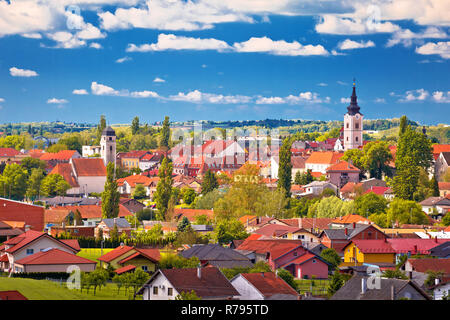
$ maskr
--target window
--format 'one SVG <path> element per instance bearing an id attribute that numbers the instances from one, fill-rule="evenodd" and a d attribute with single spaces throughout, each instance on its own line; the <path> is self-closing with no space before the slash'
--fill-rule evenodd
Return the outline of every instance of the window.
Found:
<path id="1" fill-rule="evenodd" d="M 348 136 L 346 140 L 349 141 L 349 140 Z"/>
<path id="2" fill-rule="evenodd" d="M 315 263 L 316 263 L 316 259 L 313 259 L 312 262 Z"/>
<path id="3" fill-rule="evenodd" d="M 347 130 L 349 127 L 349 123 L 347 123 L 346 126 Z"/>
<path id="4" fill-rule="evenodd" d="M 112 151 L 112 146 L 110 146 L 110 151 Z"/>
<path id="5" fill-rule="evenodd" d="M 293 256 L 297 256 L 297 252 L 293 252 Z"/>
<path id="6" fill-rule="evenodd" d="M 173 294 L 173 288 L 168 288 L 168 296 L 172 296 Z"/>
<path id="7" fill-rule="evenodd" d="M 358 141 L 358 137 L 356 137 L 356 141 Z"/>
<path id="8" fill-rule="evenodd" d="M 27 255 L 30 255 L 34 253 L 34 249 L 27 249 L 26 252 Z"/>
<path id="9" fill-rule="evenodd" d="M 359 129 L 359 123 L 356 123 L 355 126 L 356 129 Z"/>
<path id="10" fill-rule="evenodd" d="M 159 287 L 155 286 L 153 288 L 153 293 L 154 295 L 158 295 L 158 288 Z"/>
<path id="11" fill-rule="evenodd" d="M 112 137 L 109 137 L 109 140 L 112 141 Z"/>
<path id="12" fill-rule="evenodd" d="M 148 267 L 145 265 L 144 265 L 141 267 L 143 271 L 148 271 Z"/>

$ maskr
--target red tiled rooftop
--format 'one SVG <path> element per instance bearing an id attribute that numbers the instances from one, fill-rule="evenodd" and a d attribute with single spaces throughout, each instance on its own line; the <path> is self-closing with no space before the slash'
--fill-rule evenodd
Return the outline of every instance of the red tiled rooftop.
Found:
<path id="1" fill-rule="evenodd" d="M 412 266 L 414 271 L 425 273 L 430 270 L 433 271 L 441 271 L 445 273 L 443 274 L 450 274 L 450 258 L 444 259 L 426 258 L 422 258 L 424 259 L 408 259 L 408 261 Z"/>
<path id="2" fill-rule="evenodd" d="M 390 243 L 385 241 L 386 240 L 352 240 L 352 241 L 359 250 L 363 253 L 395 253 L 395 251 L 392 247 Z"/>
<path id="3" fill-rule="evenodd" d="M 344 172 L 359 172 L 360 170 L 355 166 L 346 161 L 341 161 L 337 163 L 328 167 L 326 171 L 329 172 L 335 171 Z"/>
<path id="4" fill-rule="evenodd" d="M 306 161 L 306 163 L 315 164 L 333 164 L 337 163 L 339 159 L 343 156 L 343 153 L 331 152 L 332 151 L 327 151 L 325 152 L 313 152 L 310 156 Z"/>
<path id="5" fill-rule="evenodd" d="M 54 248 L 49 250 L 36 253 L 19 260 L 15 262 L 15 264 L 24 265 L 40 265 L 63 264 L 96 264 L 96 262 L 59 249 Z"/>
<path id="6" fill-rule="evenodd" d="M 11 148 L 0 148 L 0 157 L 14 157 L 20 153 L 20 152 L 15 149 Z"/>
<path id="7" fill-rule="evenodd" d="M 79 177 L 82 176 L 105 176 L 107 175 L 106 168 L 104 164 L 103 159 L 93 158 L 95 159 L 89 159 L 80 158 L 76 159 L 72 159 L 73 163 L 74 169 Z"/>
<path id="8" fill-rule="evenodd" d="M 66 182 L 68 182 L 71 187 L 74 188 L 80 187 L 73 173 L 72 169 L 72 165 L 69 163 L 58 163 L 52 170 L 49 174 L 58 174 L 62 176 Z"/>
<path id="9" fill-rule="evenodd" d="M 241 276 L 245 278 L 249 282 L 262 294 L 267 298 L 277 294 L 298 295 L 297 291 L 295 290 L 283 280 L 271 272 L 265 272 L 263 273 L 241 273 Z"/>
<path id="10" fill-rule="evenodd" d="M 134 250 L 134 248 L 129 246 L 123 245 L 125 246 L 120 246 L 109 252 L 98 258 L 99 261 L 108 262 L 112 261 L 112 260 L 116 259 L 126 253 L 130 251 L 130 250 Z"/>
<path id="11" fill-rule="evenodd" d="M 117 270 L 113 271 L 119 275 L 126 272 L 136 269 L 136 266 L 132 265 L 126 265 L 126 266 L 116 269 Z"/>
<path id="12" fill-rule="evenodd" d="M 40 158 L 40 160 L 48 161 L 53 160 L 69 161 L 75 154 L 78 151 L 74 150 L 62 150 L 56 153 L 44 153 Z"/>
<path id="13" fill-rule="evenodd" d="M 8 291 L 0 291 L 0 300 L 28 300 L 27 298 L 18 291 L 14 290 L 10 290 Z"/>
<path id="14" fill-rule="evenodd" d="M 349 214 L 349 215 L 338 217 L 333 220 L 332 219 L 332 223 L 346 224 L 357 223 L 370 223 L 370 219 L 369 221 L 368 219 L 356 214 Z"/>

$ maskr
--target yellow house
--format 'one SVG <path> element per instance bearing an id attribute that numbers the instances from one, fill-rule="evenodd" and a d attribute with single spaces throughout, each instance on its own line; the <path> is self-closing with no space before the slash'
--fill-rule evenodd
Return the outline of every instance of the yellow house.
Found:
<path id="1" fill-rule="evenodd" d="M 111 266 L 115 269 L 118 269 L 130 265 L 140 268 L 145 271 L 151 272 L 155 272 L 157 268 L 158 263 L 160 259 L 160 254 L 158 249 L 143 249 L 127 246 L 119 246 L 119 247 L 98 258 L 98 259 L 102 264 L 104 268 Z"/>
<path id="2" fill-rule="evenodd" d="M 354 265 L 352 264 L 360 265 L 363 263 L 378 263 L 395 264 L 395 251 L 387 241 L 383 240 L 352 240 L 344 249 L 344 265 Z"/>

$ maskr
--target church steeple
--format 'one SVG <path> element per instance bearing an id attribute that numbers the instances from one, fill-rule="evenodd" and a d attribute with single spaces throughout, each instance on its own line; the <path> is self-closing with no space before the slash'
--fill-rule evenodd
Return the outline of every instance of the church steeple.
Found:
<path id="1" fill-rule="evenodd" d="M 358 113 L 360 113 L 360 108 L 357 103 L 357 97 L 356 92 L 355 79 L 353 79 L 353 90 L 352 92 L 350 105 L 347 107 L 349 116 L 350 115 L 354 115 Z"/>

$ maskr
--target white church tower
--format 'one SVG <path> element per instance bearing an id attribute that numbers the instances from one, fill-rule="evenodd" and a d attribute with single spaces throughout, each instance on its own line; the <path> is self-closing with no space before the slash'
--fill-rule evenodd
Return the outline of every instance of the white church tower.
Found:
<path id="1" fill-rule="evenodd" d="M 115 131 L 109 126 L 103 130 L 100 142 L 101 152 L 101 156 L 104 162 L 104 163 L 106 167 L 108 163 L 112 162 L 114 163 L 116 159 L 116 138 Z"/>
<path id="2" fill-rule="evenodd" d="M 360 112 L 360 108 L 357 103 L 357 99 L 355 85 L 354 81 L 350 105 L 347 107 L 348 111 L 344 117 L 344 150 L 355 149 L 363 145 L 363 116 Z"/>

